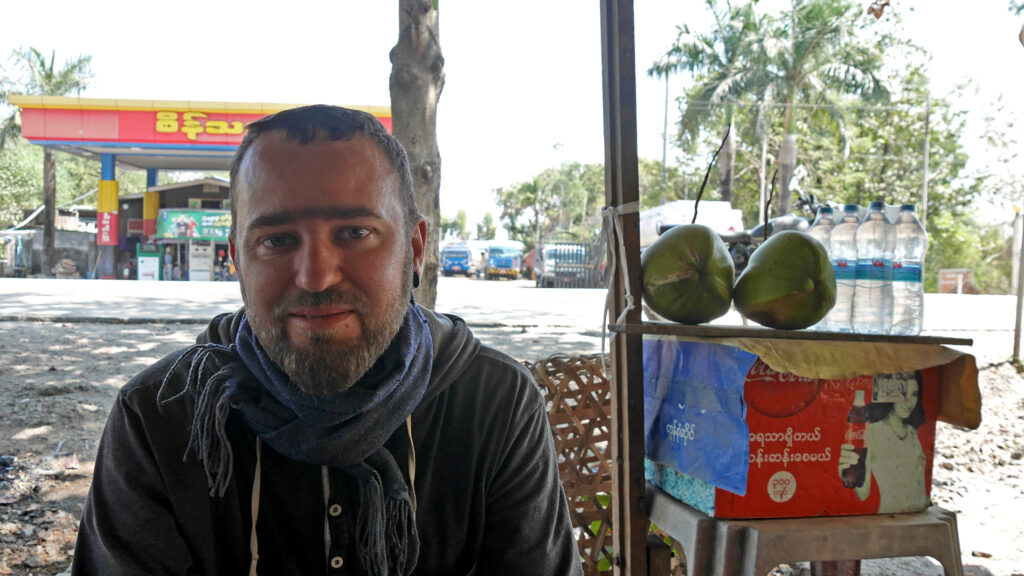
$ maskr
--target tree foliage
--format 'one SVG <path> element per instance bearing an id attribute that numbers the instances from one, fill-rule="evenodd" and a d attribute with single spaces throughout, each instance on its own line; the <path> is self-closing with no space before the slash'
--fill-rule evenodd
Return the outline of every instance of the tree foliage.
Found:
<path id="1" fill-rule="evenodd" d="M 49 60 L 38 48 L 30 47 L 12 52 L 9 64 L 0 75 L 0 105 L 7 106 L 9 96 L 16 93 L 61 96 L 80 93 L 87 85 L 92 76 L 90 68 L 91 56 L 80 56 L 66 61 L 60 68 L 56 67 L 55 52 L 51 52 Z M 0 126 L 0 148 L 20 139 L 20 109 L 12 108 Z"/>
<path id="2" fill-rule="evenodd" d="M 454 239 L 461 240 L 467 240 L 467 216 L 465 210 L 459 210 L 454 218 L 448 218 L 442 215 L 441 218 L 441 235 L 442 241 Z"/>
<path id="3" fill-rule="evenodd" d="M 585 241 L 594 241 L 599 234 L 602 225 L 601 210 L 605 204 L 604 166 L 600 164 L 583 164 L 573 162 L 545 170 L 528 181 L 494 190 L 495 202 L 501 207 L 500 221 L 511 239 L 523 242 L 529 251 L 535 244 L 539 235 L 541 239 L 555 233 Z M 639 163 L 640 208 L 649 208 L 674 200 L 695 198 L 705 167 L 664 166 L 660 161 L 640 158 Z M 717 199 L 717 191 L 706 191 L 704 198 Z"/>
<path id="4" fill-rule="evenodd" d="M 43 205 L 43 148 L 20 139 L 0 150 L 0 230 L 12 226 L 23 220 L 25 216 Z M 57 208 L 67 208 L 73 205 L 96 208 L 96 191 L 101 175 L 100 162 L 60 152 L 54 152 L 59 160 L 56 164 L 56 180 L 57 184 L 56 203 Z M 143 193 L 147 188 L 145 172 L 138 170 L 122 170 L 117 175 L 120 195 Z M 160 173 L 159 182 L 165 184 L 173 181 L 172 174 Z"/>
<path id="5" fill-rule="evenodd" d="M 480 221 L 476 225 L 476 240 L 491 240 L 495 239 L 496 233 L 496 227 L 493 213 L 487 212 Z"/>
<path id="6" fill-rule="evenodd" d="M 843 105 L 850 95 L 869 102 L 887 97 L 887 89 L 877 76 L 883 65 L 881 46 L 857 34 L 858 22 L 864 18 L 859 6 L 847 0 L 792 0 L 790 12 L 777 15 L 759 14 L 755 2 L 720 5 L 717 0 L 705 0 L 715 19 L 711 31 L 694 31 L 683 25 L 675 42 L 663 58 L 653 64 L 650 73 L 662 75 L 676 71 L 689 73 L 694 82 L 682 102 L 679 141 L 683 150 L 693 152 L 701 131 L 712 128 L 720 135 L 736 123 L 735 107 L 757 105 L 758 114 L 746 114 L 741 124 L 743 136 L 756 141 L 770 133 L 772 153 L 789 148 L 789 153 L 779 152 L 785 159 L 795 154 L 795 139 L 783 139 L 787 135 L 801 133 L 797 119 L 816 115 L 815 122 L 830 121 L 842 142 L 849 131 Z M 728 140 L 721 157 L 723 169 L 719 184 L 723 199 L 732 201 L 735 148 Z M 796 164 L 784 161 L 780 189 L 781 212 L 789 211 L 788 182 Z"/>
<path id="7" fill-rule="evenodd" d="M 571 161 L 556 168 L 549 168 L 525 182 L 493 190 L 495 201 L 501 209 L 500 220 L 511 239 L 523 242 L 527 250 L 531 250 L 538 240 L 557 230 L 581 239 L 591 240 L 595 238 L 600 229 L 600 209 L 604 204 L 604 169 L 602 165 L 586 164 Z"/>
<path id="8" fill-rule="evenodd" d="M 892 204 L 913 203 L 920 209 L 925 176 L 923 151 L 927 134 L 929 149 L 926 224 L 930 237 L 925 283 L 928 290 L 936 290 L 938 271 L 944 268 L 974 268 L 976 285 L 982 292 L 1003 292 L 1008 285 L 1010 249 L 1005 218 L 994 220 L 979 213 L 979 201 L 1007 208 L 1009 203 L 1024 205 L 1024 183 L 1005 170 L 967 173 L 968 155 L 963 142 L 967 112 L 956 108 L 959 92 L 943 97 L 932 94 L 921 48 L 895 33 L 899 26 L 877 25 L 847 0 L 796 0 L 787 14 L 757 18 L 748 4 L 722 4 L 706 1 L 716 18 L 712 31 L 696 33 L 683 26 L 673 50 L 651 67 L 653 72 L 678 70 L 693 74 L 693 86 L 681 102 L 677 141 L 681 153 L 679 174 L 682 187 L 696 190 L 695 173 L 703 169 L 730 121 L 738 127 L 731 203 L 743 211 L 746 227 L 757 224 L 761 179 L 769 179 L 779 166 L 775 157 L 786 133 L 798 134 L 801 142 L 796 164 L 799 191 L 836 204 L 852 203 L 864 205 L 877 199 Z M 1001 117 L 986 134 L 995 166 L 1015 162 L 1018 144 L 1013 122 Z M 644 202 L 679 197 L 678 189 L 669 188 Z M 767 141 L 767 163 L 762 167 L 762 143 Z M 755 63 L 760 59 L 765 76 L 758 78 Z M 898 24 L 898 16 L 889 14 L 889 24 Z M 770 215 L 779 214 L 777 200 Z"/>
<path id="9" fill-rule="evenodd" d="M 42 173 L 41 150 L 36 159 L 32 153 L 36 147 L 26 144 L 18 146 L 9 146 L 0 150 L 0 229 L 5 229 L 20 222 L 23 217 L 22 211 L 36 204 L 41 196 Z"/>

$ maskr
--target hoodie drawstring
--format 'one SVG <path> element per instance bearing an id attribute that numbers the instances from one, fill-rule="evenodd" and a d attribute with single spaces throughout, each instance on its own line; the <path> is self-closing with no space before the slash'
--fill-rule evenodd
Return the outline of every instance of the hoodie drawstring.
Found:
<path id="1" fill-rule="evenodd" d="M 261 447 L 262 443 L 261 439 L 257 437 L 256 442 L 256 462 L 252 493 L 251 513 L 252 517 L 252 523 L 250 543 L 251 561 L 249 572 L 249 576 L 257 576 L 257 565 L 259 557 L 258 549 L 257 524 L 260 500 L 261 478 Z"/>
<path id="2" fill-rule="evenodd" d="M 409 485 L 410 497 L 414 515 L 417 509 L 417 501 L 415 487 L 415 470 L 416 466 L 415 449 L 413 439 L 412 431 L 411 414 L 406 421 L 409 440 Z"/>

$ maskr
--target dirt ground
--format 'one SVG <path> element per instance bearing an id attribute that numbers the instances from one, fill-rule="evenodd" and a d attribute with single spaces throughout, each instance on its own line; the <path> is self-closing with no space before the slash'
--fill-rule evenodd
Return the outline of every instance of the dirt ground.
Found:
<path id="1" fill-rule="evenodd" d="M 118 324 L 23 322 L 0 322 L 0 575 L 35 576 L 60 574 L 68 569 L 84 497 L 88 489 L 99 436 L 117 390 L 137 371 L 177 348 L 191 343 L 202 327 L 195 324 Z M 963 431 L 939 424 L 932 501 L 958 513 L 967 574 L 1006 576 L 1024 573 L 1024 394 L 1024 377 L 1002 359 L 979 356 L 980 380 L 985 405 L 983 426 L 977 431 Z M 556 351 L 599 352 L 600 333 L 575 334 L 570 331 L 491 328 L 476 330 L 483 341 L 495 344 L 522 360 L 536 360 Z M 927 561 L 902 565 L 899 574 L 937 574 L 935 566 Z M 875 567 L 873 573 L 896 573 L 896 568 Z M 873 572 L 866 564 L 865 575 Z"/>

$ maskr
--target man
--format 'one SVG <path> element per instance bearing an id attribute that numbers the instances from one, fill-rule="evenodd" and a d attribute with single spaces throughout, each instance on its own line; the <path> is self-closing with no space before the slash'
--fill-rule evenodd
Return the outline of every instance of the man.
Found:
<path id="1" fill-rule="evenodd" d="M 231 169 L 232 228 L 228 250 L 237 268 L 245 308 L 214 319 L 197 345 L 171 355 L 139 374 L 121 390 L 104 430 L 71 571 L 79 575 L 377 574 L 397 575 L 580 574 L 580 566 L 541 396 L 527 371 L 510 358 L 477 342 L 462 320 L 420 308 L 411 299 L 424 258 L 426 223 L 417 211 L 405 152 L 371 115 L 342 108 L 315 106 L 285 111 L 251 124 Z"/>

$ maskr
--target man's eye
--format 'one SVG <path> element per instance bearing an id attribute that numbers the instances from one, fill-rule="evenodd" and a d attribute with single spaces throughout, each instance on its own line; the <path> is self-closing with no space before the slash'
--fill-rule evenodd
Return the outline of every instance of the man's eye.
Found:
<path id="1" fill-rule="evenodd" d="M 267 237 L 262 240 L 261 244 L 266 247 L 277 248 L 289 245 L 292 241 L 290 237 L 286 235 L 273 235 Z"/>
<path id="2" fill-rule="evenodd" d="M 341 233 L 344 239 L 360 239 L 365 237 L 370 234 L 370 230 L 363 227 L 351 226 L 343 229 Z"/>

